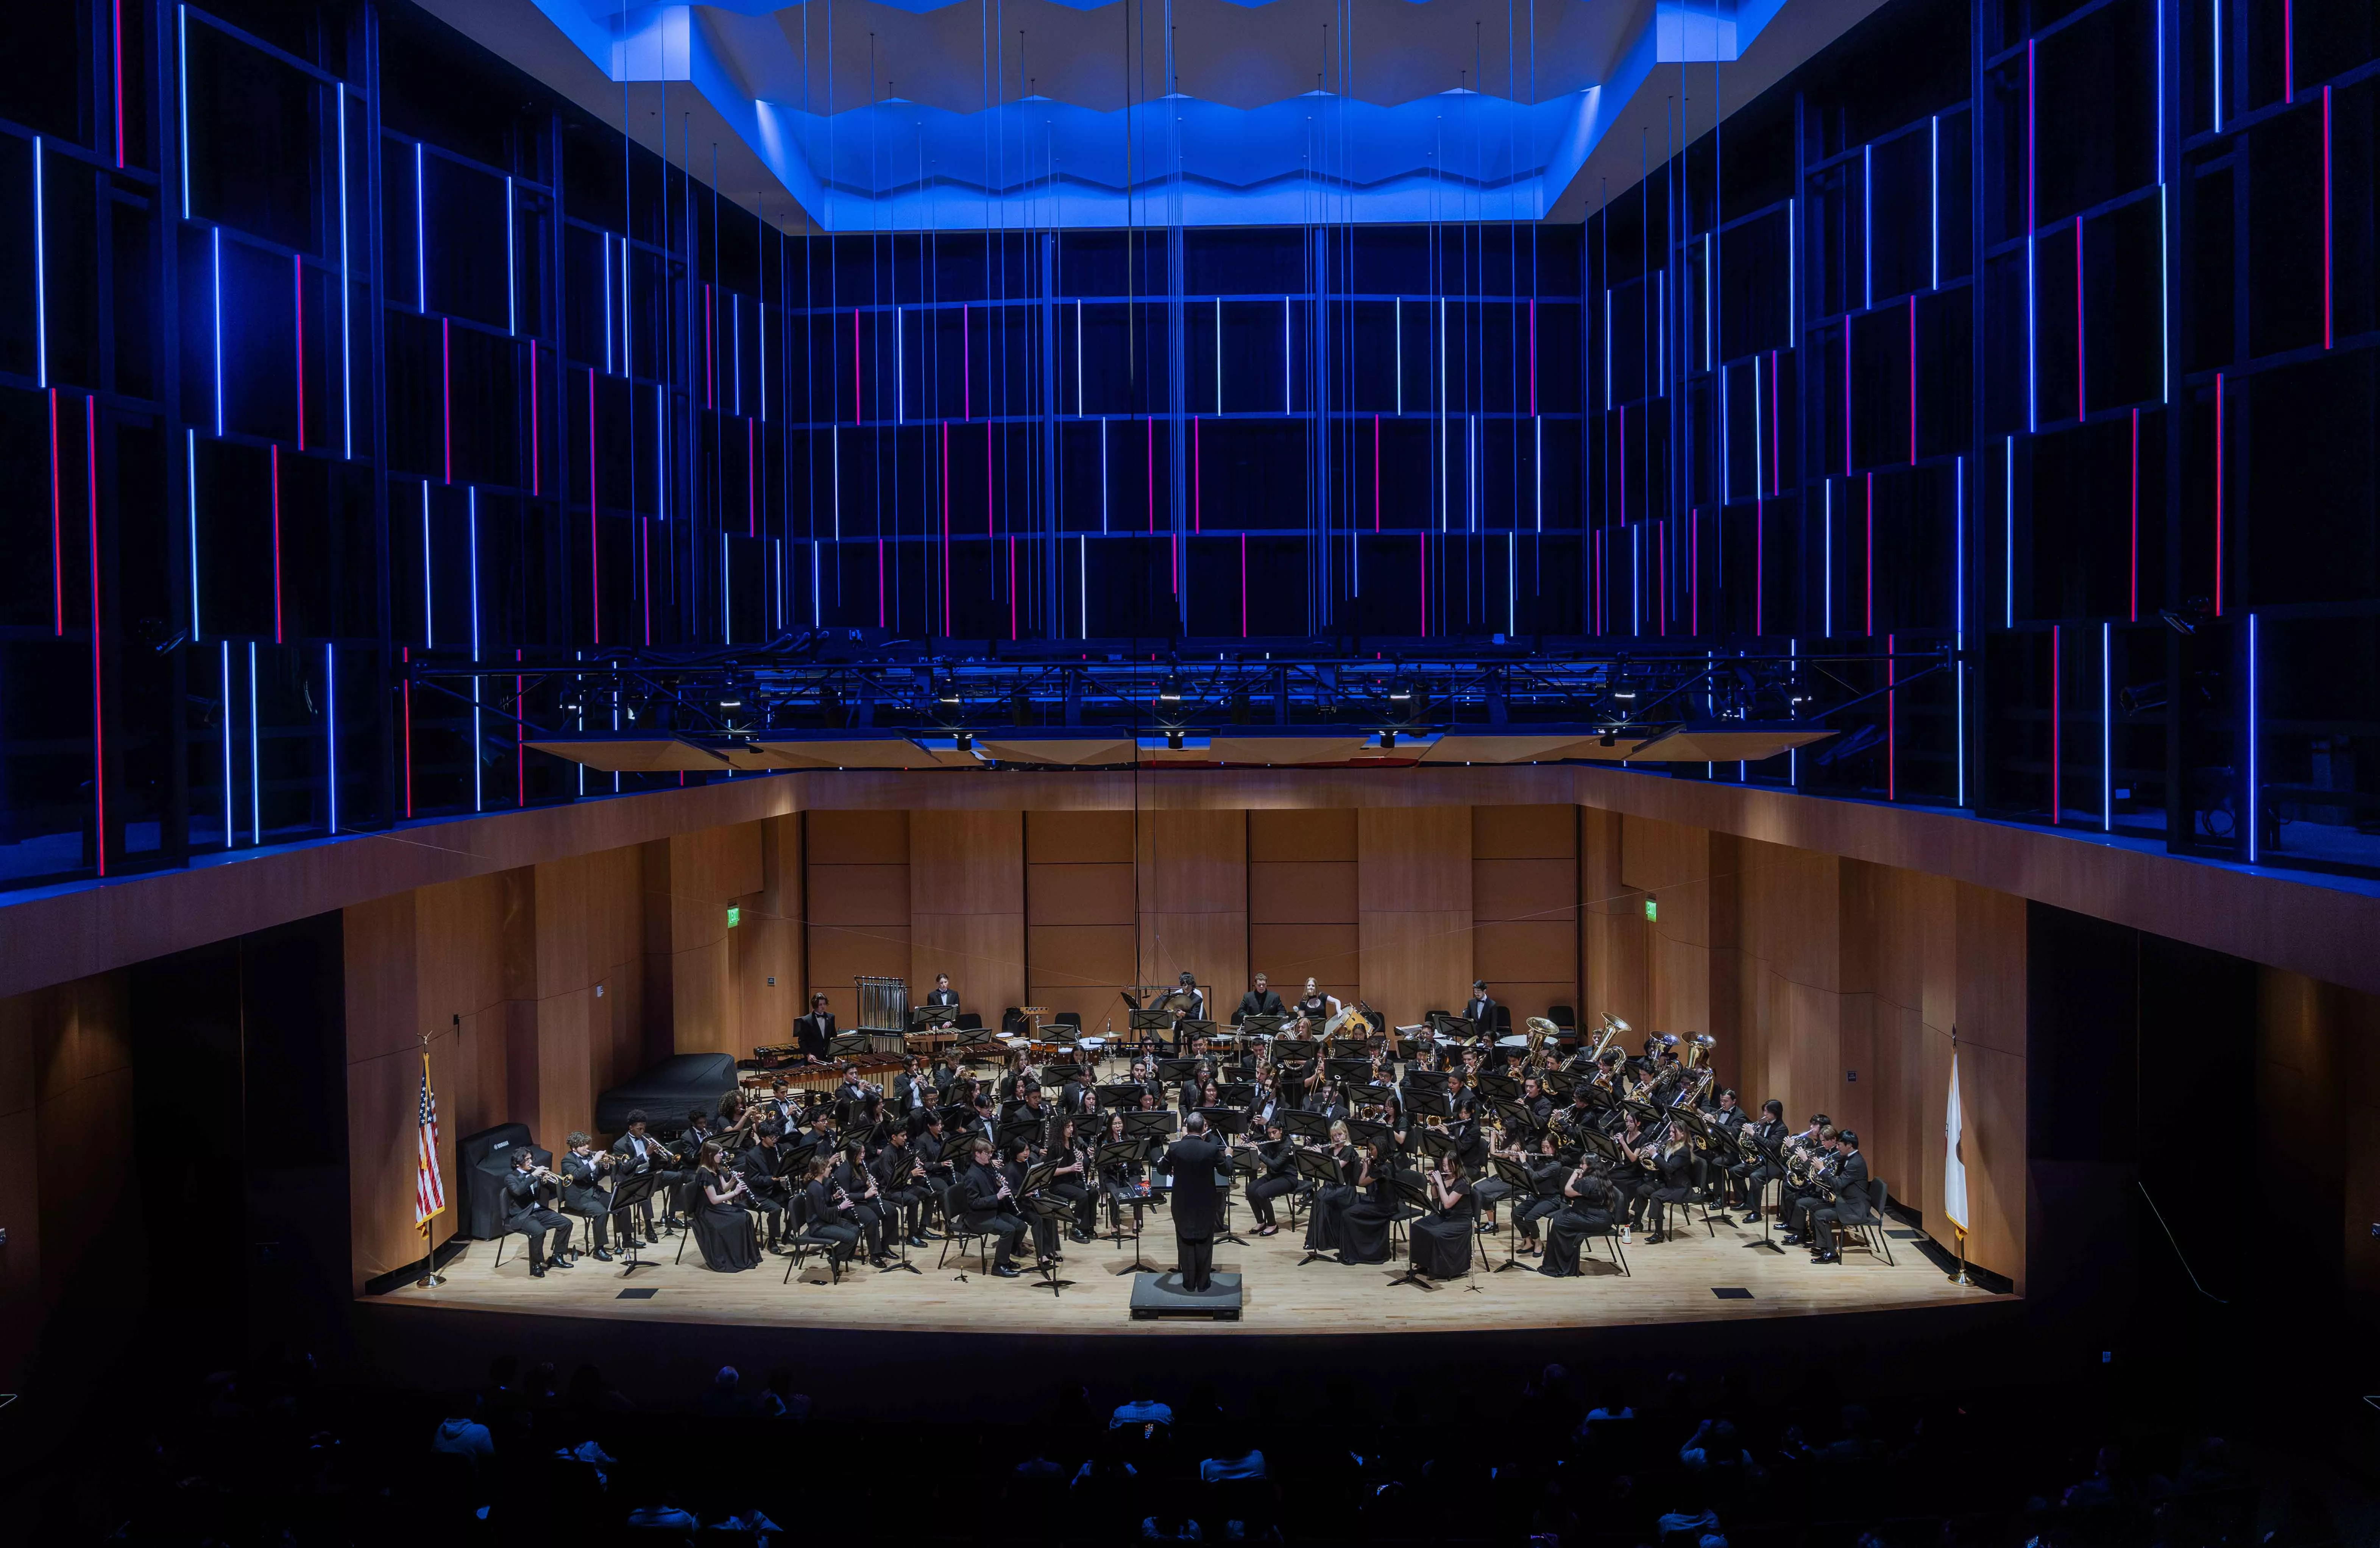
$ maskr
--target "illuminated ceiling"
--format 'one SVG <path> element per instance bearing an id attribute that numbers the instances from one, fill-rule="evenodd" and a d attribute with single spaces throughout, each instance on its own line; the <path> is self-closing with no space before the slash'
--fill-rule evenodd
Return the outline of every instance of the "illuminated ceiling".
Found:
<path id="1" fill-rule="evenodd" d="M 1881 0 L 827 0 L 625 5 L 600 0 L 420 0 L 426 9 L 649 145 L 718 184 L 723 195 L 788 228 L 848 232 L 1062 227 L 1571 219 L 1713 122 L 1712 103 L 1730 113 L 1875 8 Z"/>

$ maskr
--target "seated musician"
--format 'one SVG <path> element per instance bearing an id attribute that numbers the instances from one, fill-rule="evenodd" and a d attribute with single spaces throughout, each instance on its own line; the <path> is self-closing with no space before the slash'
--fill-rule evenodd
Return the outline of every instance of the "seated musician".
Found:
<path id="1" fill-rule="evenodd" d="M 938 1105 L 939 1095 L 926 1058 L 921 1054 L 908 1057 L 904 1071 L 896 1077 L 893 1085 L 893 1102 L 898 1114 L 904 1118 L 927 1107 Z"/>
<path id="2" fill-rule="evenodd" d="M 1840 1264 L 1834 1230 L 1840 1226 L 1859 1227 L 1868 1224 L 1874 1219 L 1867 1187 L 1869 1173 L 1865 1157 L 1859 1152 L 1857 1133 L 1846 1128 L 1836 1133 L 1836 1160 L 1828 1175 L 1831 1195 L 1808 1215 L 1816 1232 L 1813 1264 Z"/>
<path id="3" fill-rule="evenodd" d="M 1150 1193 L 1146 1181 L 1147 1169 L 1142 1160 L 1106 1163 L 1100 1169 L 1101 1188 L 1111 1205 L 1111 1216 L 1120 1230 L 1122 1203 L 1131 1202 L 1135 1221 L 1134 1235 L 1138 1235 L 1142 1227 L 1144 1204 Z M 1103 1145 L 1123 1144 L 1132 1138 L 1126 1132 L 1123 1114 L 1119 1111 L 1109 1114 L 1099 1143 Z"/>
<path id="4" fill-rule="evenodd" d="M 1026 1196 L 1026 1181 L 1038 1160 L 1038 1150 L 1022 1135 L 1008 1143 L 1001 1171 L 1012 1197 L 1021 1200 Z M 1034 1240 L 1037 1264 L 1043 1265 L 1056 1262 L 1062 1255 L 1059 1249 L 1056 1219 L 1037 1212 L 1023 1215 Z"/>
<path id="5" fill-rule="evenodd" d="M 627 1128 L 610 1146 L 623 1175 L 632 1177 L 653 1176 L 656 1188 L 674 1187 L 684 1179 L 674 1155 L 659 1139 L 647 1133 L 648 1117 L 640 1108 L 627 1114 Z M 643 1238 L 650 1240 L 655 1236 L 652 1207 L 649 1198 L 638 1205 L 638 1216 Z M 645 1244 L 624 1227 L 624 1245 L 632 1247 Z M 674 1228 L 681 1223 L 674 1214 L 663 1222 Z"/>
<path id="6" fill-rule="evenodd" d="M 831 1182 L 854 1203 L 850 1219 L 861 1229 L 871 1265 L 882 1267 L 890 1262 L 886 1250 L 886 1221 L 898 1217 L 896 1208 L 883 1199 L 875 1176 L 866 1164 L 863 1145 L 856 1140 L 845 1143 L 841 1158 L 831 1172 Z"/>
<path id="7" fill-rule="evenodd" d="M 1642 1123 L 1634 1112 L 1623 1112 L 1621 1133 L 1613 1138 L 1621 1153 L 1611 1181 L 1625 1215 L 1621 1240 L 1629 1241 L 1631 1228 L 1640 1222 L 1646 1203 L 1657 1186 L 1658 1144 L 1645 1137 Z"/>
<path id="8" fill-rule="evenodd" d="M 544 1277 L 549 1267 L 566 1269 L 573 1265 L 566 1255 L 573 1228 L 569 1219 L 548 1206 L 545 1189 L 558 1180 L 561 1175 L 540 1168 L 530 1149 L 525 1143 L 513 1151 L 513 1169 L 504 1178 L 502 1205 L 504 1232 L 525 1235 L 528 1240 L 529 1273 L 532 1277 Z M 546 1252 L 548 1233 L 552 1235 L 550 1259 Z"/>
<path id="9" fill-rule="evenodd" d="M 783 1240 L 791 1234 L 787 1228 L 787 1208 L 791 1194 L 791 1180 L 783 1175 L 785 1156 L 781 1145 L 783 1128 L 774 1119 L 766 1119 L 759 1126 L 756 1143 L 736 1163 L 749 1190 L 745 1202 L 762 1215 L 766 1248 L 771 1251 L 778 1250 Z"/>
<path id="10" fill-rule="evenodd" d="M 1309 1253 L 1334 1251 L 1342 1245 L 1342 1220 L 1355 1196 L 1353 1181 L 1360 1163 L 1359 1154 L 1349 1139 L 1349 1133 L 1343 1121 L 1333 1119 L 1326 1152 L 1341 1167 L 1342 1181 L 1318 1185 L 1309 1209 L 1308 1225 L 1304 1245 Z"/>
<path id="11" fill-rule="evenodd" d="M 1554 1109 L 1552 1100 L 1544 1093 L 1539 1078 L 1531 1075 L 1524 1080 L 1519 1103 L 1529 1111 L 1536 1124 L 1541 1129 L 1549 1122 Z"/>
<path id="12" fill-rule="evenodd" d="M 1058 1118 L 1045 1158 L 1052 1165 L 1052 1176 L 1047 1191 L 1074 1204 L 1075 1221 L 1069 1236 L 1077 1243 L 1094 1240 L 1097 1195 L 1092 1187 L 1093 1163 L 1078 1120 L 1070 1115 Z"/>
<path id="13" fill-rule="evenodd" d="M 1525 1164 L 1533 1192 L 1516 1209 L 1514 1227 L 1524 1255 L 1539 1256 L 1538 1238 L 1539 1223 L 1560 1210 L 1565 1203 L 1562 1187 L 1572 1166 L 1560 1154 L 1560 1138 L 1549 1131 L 1540 1136 L 1536 1154 Z"/>
<path id="14" fill-rule="evenodd" d="M 922 1233 L 926 1204 L 935 1197 L 926 1176 L 924 1158 L 913 1141 L 910 1121 L 895 1121 L 887 1129 L 884 1145 L 869 1164 L 881 1196 L 897 1213 L 902 1238 L 910 1248 L 929 1245 Z"/>
<path id="15" fill-rule="evenodd" d="M 1010 1279 L 1020 1276 L 1012 1264 L 1014 1249 L 1027 1228 L 1006 1181 L 993 1163 L 993 1143 L 989 1138 L 975 1136 L 969 1139 L 970 1161 L 953 1191 L 953 1203 L 960 1206 L 959 1217 L 970 1232 L 990 1234 L 996 1239 L 995 1276 Z"/>
<path id="16" fill-rule="evenodd" d="M 808 1014 L 795 1019 L 794 1025 L 794 1041 L 805 1063 L 811 1065 L 824 1065 L 830 1062 L 829 1055 L 836 1030 L 835 1019 L 829 1009 L 829 998 L 824 992 L 813 992 Z"/>
<path id="17" fill-rule="evenodd" d="M 856 1218 L 856 1203 L 830 1181 L 832 1166 L 825 1155 L 813 1155 L 807 1169 L 806 1193 L 808 1212 L 808 1236 L 831 1240 L 830 1256 L 837 1263 L 848 1263 L 853 1256 L 863 1233 Z"/>
<path id="18" fill-rule="evenodd" d="M 911 1143 L 925 1168 L 925 1181 L 936 1200 L 945 1228 L 953 1217 L 950 1195 L 956 1183 L 955 1145 L 946 1133 L 941 1112 L 929 1109 L 910 1119 Z"/>
<path id="19" fill-rule="evenodd" d="M 1293 1147 L 1289 1143 L 1282 1122 L 1276 1116 L 1265 1124 L 1266 1140 L 1255 1148 L 1263 1168 L 1260 1175 L 1247 1185 L 1245 1195 L 1258 1225 L 1258 1236 L 1271 1236 L 1278 1232 L 1273 1199 L 1296 1191 L 1301 1183 L 1293 1159 Z"/>
<path id="20" fill-rule="evenodd" d="M 1744 1159 L 1729 1168 L 1729 1178 L 1738 1191 L 1738 1200 L 1746 1212 L 1741 1224 L 1759 1225 L 1761 1198 L 1767 1182 L 1779 1175 L 1779 1162 L 1770 1160 L 1765 1146 L 1782 1143 L 1785 1130 L 1781 1102 L 1772 1099 L 1765 1102 L 1759 1119 L 1742 1127 L 1746 1141 L 1758 1143 L 1747 1147 Z"/>
<path id="21" fill-rule="evenodd" d="M 1562 1207 L 1547 1219 L 1547 1244 L 1539 1273 L 1551 1277 L 1572 1276 L 1579 1274 L 1580 1245 L 1587 1237 L 1611 1229 L 1618 1218 L 1621 1200 L 1611 1180 L 1600 1173 L 1594 1160 L 1582 1158 L 1571 1170 L 1561 1188 Z"/>
<path id="22" fill-rule="evenodd" d="M 601 1174 L 613 1163 L 611 1155 L 595 1153 L 590 1136 L 583 1132 L 572 1132 L 568 1138 L 568 1151 L 560 1158 L 559 1170 L 565 1179 L 560 1194 L 565 1209 L 589 1219 L 589 1234 L 592 1242 L 592 1256 L 601 1263 L 613 1261 L 607 1248 L 609 1217 L 612 1208 L 612 1193 Z"/>
<path id="23" fill-rule="evenodd" d="M 1267 974 L 1257 973 L 1253 977 L 1251 989 L 1245 993 L 1232 1017 L 1232 1023 L 1238 1026 L 1249 1014 L 1281 1015 L 1284 1010 L 1281 996 L 1269 987 Z"/>
<path id="24" fill-rule="evenodd" d="M 1815 1234 L 1809 1217 L 1829 1202 L 1827 1189 L 1817 1185 L 1822 1182 L 1830 1182 L 1840 1152 L 1840 1132 L 1830 1124 L 1821 1129 L 1811 1170 L 1812 1185 L 1805 1189 L 1792 1189 L 1789 1211 L 1790 1228 L 1783 1239 L 1787 1245 L 1802 1245 L 1813 1240 Z"/>
<path id="25" fill-rule="evenodd" d="M 1828 1156 L 1827 1142 L 1834 1131 L 1828 1114 L 1814 1114 L 1803 1131 L 1786 1139 L 1779 1154 L 1786 1179 L 1779 1189 L 1779 1217 L 1789 1232 L 1795 1230 L 1803 1204 L 1817 1191 L 1806 1183 L 1794 1182 L 1792 1174 L 1797 1170 L 1814 1172 Z"/>

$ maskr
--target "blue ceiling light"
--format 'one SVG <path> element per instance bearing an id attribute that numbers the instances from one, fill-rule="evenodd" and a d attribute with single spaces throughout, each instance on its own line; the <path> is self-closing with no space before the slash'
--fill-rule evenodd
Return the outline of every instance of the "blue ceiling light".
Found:
<path id="1" fill-rule="evenodd" d="M 1658 0 L 1650 7 L 1568 0 L 1521 12 L 1435 0 L 1174 0 L 1168 29 L 1115 0 L 1005 0 L 992 37 L 966 0 L 848 0 L 832 7 L 772 0 L 622 6 L 615 0 L 423 0 L 426 8 L 591 108 L 616 118 L 625 87 L 637 102 L 638 139 L 656 144 L 662 108 L 691 144 L 720 140 L 722 195 L 759 188 L 773 208 L 782 195 L 823 230 L 872 232 L 1071 227 L 1537 220 L 1550 215 L 1608 133 L 1661 113 L 1680 65 L 1737 60 L 1787 6 L 1787 0 Z M 1771 54 L 1803 57 L 1871 8 L 1876 0 L 1791 0 L 1795 18 Z"/>

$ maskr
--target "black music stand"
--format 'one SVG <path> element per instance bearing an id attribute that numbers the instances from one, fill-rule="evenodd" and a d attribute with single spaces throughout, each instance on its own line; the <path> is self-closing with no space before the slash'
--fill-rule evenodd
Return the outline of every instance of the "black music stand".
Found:
<path id="1" fill-rule="evenodd" d="M 1371 1079 L 1371 1061 L 1366 1058 L 1342 1058 L 1334 1057 L 1324 1060 L 1324 1073 L 1331 1081 L 1358 1083 L 1369 1083 Z"/>
<path id="2" fill-rule="evenodd" d="M 1764 1202 L 1771 1180 L 1779 1184 L 1781 1203 L 1784 1165 L 1781 1154 L 1781 1141 L 1772 1141 L 1755 1136 L 1748 1141 L 1754 1149 L 1756 1167 L 1763 1172 L 1773 1171 L 1773 1176 L 1762 1176 L 1754 1193 L 1754 1205 L 1763 1223 L 1763 1240 L 1744 1244 L 1749 1250 L 1763 1250 L 1783 1256 L 1784 1249 L 1773 1240 L 1771 1215 Z"/>
<path id="3" fill-rule="evenodd" d="M 1111 1166 L 1119 1166 L 1146 1161 L 1148 1143 L 1143 1138 L 1128 1138 L 1120 1142 L 1102 1142 L 1095 1153 L 1095 1160 L 1101 1176 L 1103 1188 L 1106 1169 Z M 1136 1213 L 1135 1230 L 1130 1237 L 1135 1249 L 1134 1264 L 1114 1272 L 1117 1276 L 1153 1271 L 1143 1260 L 1140 1252 L 1142 1223 Z M 1121 1228 L 1122 1198 L 1111 1200 L 1111 1240 L 1119 1244 L 1125 1239 Z M 1144 1181 L 1142 1194 L 1135 1203 L 1154 1197 L 1153 1193 Z"/>
<path id="4" fill-rule="evenodd" d="M 1245 1109 L 1255 1106 L 1257 1088 L 1253 1082 L 1245 1081 L 1219 1082 L 1218 1088 L 1219 1102 L 1223 1106 Z"/>
<path id="5" fill-rule="evenodd" d="M 1415 1152 L 1434 1163 L 1439 1156 L 1457 1151 L 1460 1147 L 1454 1137 L 1446 1130 L 1420 1124 L 1409 1131 Z"/>
<path id="6" fill-rule="evenodd" d="M 954 1026 L 961 1011 L 961 1006 L 927 1004 L 912 1006 L 908 1010 L 906 1032 L 910 1034 L 931 1031 L 943 1026 Z"/>
<path id="7" fill-rule="evenodd" d="M 650 1167 L 644 1173 L 622 1179 L 614 1184 L 611 1213 L 616 1218 L 624 1213 L 650 1201 L 659 1189 L 660 1172 L 659 1167 Z M 641 1261 L 637 1244 L 640 1239 L 631 1228 L 625 1234 L 626 1246 L 621 1277 L 626 1279 L 638 1268 L 660 1265 Z"/>
<path id="8" fill-rule="evenodd" d="M 1159 1084 L 1177 1086 L 1194 1078 L 1198 1060 L 1195 1058 L 1180 1057 L 1166 1057 L 1156 1060 L 1156 1072 Z"/>
<path id="9" fill-rule="evenodd" d="M 1397 1142 L 1394 1132 L 1389 1124 L 1376 1120 L 1351 1117 L 1345 1120 L 1350 1140 L 1360 1147 L 1378 1146 L 1384 1150 L 1394 1150 Z"/>
<path id="10" fill-rule="evenodd" d="M 1160 1109 L 1127 1112 L 1124 1116 L 1126 1136 L 1146 1141 L 1150 1148 L 1148 1154 L 1153 1170 L 1157 1164 L 1153 1158 L 1155 1148 L 1170 1141 L 1179 1125 L 1179 1115 L 1171 1109 Z M 1151 1177 L 1150 1192 L 1151 1199 L 1161 1199 L 1170 1190 L 1160 1188 Z"/>
<path id="11" fill-rule="evenodd" d="M 1171 1034 L 1174 1020 L 1167 1010 L 1135 1009 L 1128 1010 L 1128 1031 L 1139 1034 L 1140 1045 L 1146 1049 L 1161 1046 L 1165 1038 Z"/>
<path id="12" fill-rule="evenodd" d="M 1338 1159 L 1327 1151 L 1301 1148 L 1293 1152 L 1293 1163 L 1300 1175 L 1314 1183 L 1318 1190 L 1318 1208 L 1319 1189 L 1344 1185 L 1345 1179 Z M 1322 1250 L 1308 1248 L 1299 1262 L 1298 1267 L 1325 1257 Z"/>
<path id="13" fill-rule="evenodd" d="M 1458 1041 L 1466 1041 L 1476 1035 L 1476 1024 L 1473 1019 L 1439 1011 L 1431 1011 L 1426 1016 L 1424 1024 L 1435 1034 L 1451 1037 Z"/>
<path id="14" fill-rule="evenodd" d="M 1403 1077 L 1403 1082 L 1408 1090 L 1408 1100 L 1424 1097 L 1433 1098 L 1442 1106 L 1447 1094 L 1447 1072 L 1440 1070 L 1407 1070 Z"/>
<path id="15" fill-rule="evenodd" d="M 1502 1121 L 1507 1130 L 1532 1135 L 1538 1131 L 1540 1127 L 1533 1111 L 1514 1099 L 1498 1098 L 1490 1101 L 1490 1108 Z"/>
<path id="16" fill-rule="evenodd" d="M 1147 1088 L 1135 1082 L 1118 1082 L 1097 1086 L 1096 1093 L 1102 1113 L 1120 1110 L 1124 1111 L 1135 1110 L 1140 1096 Z"/>
<path id="17" fill-rule="evenodd" d="M 1273 1037 L 1279 1036 L 1290 1022 L 1290 1018 L 1277 1013 L 1251 1013 L 1243 1017 L 1238 1023 L 1239 1031 L 1245 1035 Z"/>
<path id="18" fill-rule="evenodd" d="M 1578 1081 L 1579 1077 L 1560 1070 L 1548 1070 L 1539 1076 L 1541 1089 L 1551 1099 L 1560 1104 L 1568 1096 Z"/>
<path id="19" fill-rule="evenodd" d="M 1392 1191 L 1405 1203 L 1414 1205 L 1422 1216 L 1429 1213 L 1429 1194 L 1426 1177 L 1422 1174 L 1391 1169 L 1388 1179 Z M 1409 1285 L 1433 1293 L 1438 1287 L 1423 1278 L 1413 1264 L 1409 1226 L 1407 1235 L 1408 1268 L 1388 1283 L 1391 1286 Z"/>
<path id="20" fill-rule="evenodd" d="M 1052 1222 L 1053 1231 L 1062 1222 L 1072 1219 L 1072 1205 L 1063 1200 L 1035 1195 L 1019 1200 L 1024 1210 L 1031 1215 Z M 1060 1278 L 1055 1255 L 1038 1264 L 1045 1278 L 1045 1283 L 1056 1298 L 1063 1288 L 1073 1285 L 1075 1281 Z M 1046 1168 L 1036 1167 L 1037 1172 Z"/>
<path id="21" fill-rule="evenodd" d="M 1327 1143 L 1330 1138 L 1330 1121 L 1326 1115 L 1297 1109 L 1278 1109 L 1275 1116 L 1288 1138 L 1310 1140 L 1321 1143 Z"/>
<path id="22" fill-rule="evenodd" d="M 1208 1129 L 1224 1143 L 1228 1154 L 1231 1140 L 1246 1133 L 1246 1115 L 1245 1110 L 1237 1107 L 1217 1107 L 1197 1109 L 1207 1121 Z M 1221 1194 L 1222 1209 L 1222 1228 L 1215 1240 L 1240 1245 L 1247 1244 L 1231 1229 L 1230 1213 L 1233 1195 L 1228 1182 Z"/>
<path id="23" fill-rule="evenodd" d="M 1475 1088 L 1482 1096 L 1493 1100 L 1518 1100 L 1521 1089 L 1520 1082 L 1511 1076 L 1484 1070 L 1478 1077 Z"/>
<path id="24" fill-rule="evenodd" d="M 1512 1191 L 1505 1201 L 1514 1205 L 1514 1220 L 1506 1231 L 1508 1251 L 1506 1262 L 1491 1271 L 1499 1274 L 1514 1269 L 1525 1269 L 1531 1266 L 1518 1264 L 1516 1256 L 1521 1208 L 1537 1198 L 1536 1187 L 1529 1175 L 1525 1162 L 1517 1162 L 1503 1156 L 1490 1156 L 1490 1167 L 1498 1177 L 1512 1186 Z"/>

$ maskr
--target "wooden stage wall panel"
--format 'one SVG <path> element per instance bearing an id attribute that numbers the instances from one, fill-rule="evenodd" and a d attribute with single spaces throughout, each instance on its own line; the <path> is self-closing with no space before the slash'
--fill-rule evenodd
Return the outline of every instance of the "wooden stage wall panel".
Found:
<path id="1" fill-rule="evenodd" d="M 910 1000 L 917 1004 L 932 987 L 936 974 L 948 973 L 965 1009 L 981 1014 L 993 1025 L 1002 1007 L 1026 1003 L 1026 945 L 1024 814 L 1011 811 L 966 812 L 917 811 L 910 815 L 911 961 L 908 975 Z"/>
<path id="2" fill-rule="evenodd" d="M 856 1025 L 856 976 L 908 975 L 912 953 L 912 913 L 908 814 L 901 812 L 806 814 L 804 834 L 807 910 L 805 966 L 809 992 L 825 992 L 840 1026 Z"/>
<path id="3" fill-rule="evenodd" d="M 1431 1009 L 1460 1010 L 1473 977 L 1472 814 L 1467 806 L 1360 810 L 1357 815 L 1359 881 L 1358 915 L 1365 975 L 1363 997 L 1394 1024 L 1411 1024 Z"/>
<path id="4" fill-rule="evenodd" d="M 1026 1001 L 1055 1012 L 1075 1011 L 1087 1030 L 1123 1022 L 1120 993 L 1137 981 L 1133 813 L 1049 811 L 1027 811 L 1025 815 Z"/>
<path id="5" fill-rule="evenodd" d="M 1154 811 L 1144 815 L 1137 828 L 1140 889 L 1138 960 L 1144 982 L 1168 982 L 1187 969 L 1207 987 L 1216 1019 L 1226 1019 L 1245 990 L 1251 969 L 1248 957 L 1248 814 L 1232 811 Z"/>
<path id="6" fill-rule="evenodd" d="M 1254 810 L 1247 813 L 1247 971 L 1266 971 L 1286 1001 L 1299 994 L 1304 978 L 1314 976 L 1320 991 L 1346 1001 L 1363 992 L 1363 961 L 1358 906 L 1359 877 L 1355 811 L 1343 808 L 1305 811 Z"/>
<path id="7" fill-rule="evenodd" d="M 1513 1032 L 1523 1032 L 1526 1018 L 1558 1003 L 1578 1009 L 1578 812 L 1574 806 L 1472 807 L 1474 974 L 1488 981 L 1491 994 L 1512 1010 Z"/>
<path id="8" fill-rule="evenodd" d="M 807 927 L 803 906 L 806 866 L 801 816 L 794 815 L 761 819 L 757 825 L 759 836 L 759 886 L 756 890 L 729 900 L 741 908 L 741 922 L 729 935 L 731 986 L 736 998 L 741 1033 L 736 1053 L 745 1056 L 751 1047 L 791 1041 L 791 1021 L 805 1011 Z"/>

